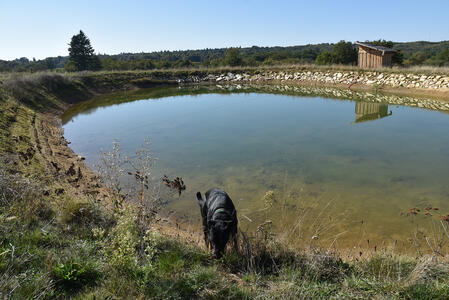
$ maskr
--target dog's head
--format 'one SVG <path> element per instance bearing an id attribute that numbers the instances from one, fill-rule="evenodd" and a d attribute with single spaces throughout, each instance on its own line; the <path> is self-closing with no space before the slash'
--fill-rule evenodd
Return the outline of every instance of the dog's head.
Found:
<path id="1" fill-rule="evenodd" d="M 209 234 L 209 238 L 214 251 L 215 258 L 220 258 L 223 254 L 226 245 L 230 238 L 231 226 L 232 221 L 222 220 L 209 220 L 208 224 Z"/>

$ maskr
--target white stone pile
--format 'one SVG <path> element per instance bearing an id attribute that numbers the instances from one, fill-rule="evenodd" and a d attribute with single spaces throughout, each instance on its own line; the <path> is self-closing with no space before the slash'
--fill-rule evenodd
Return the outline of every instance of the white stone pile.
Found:
<path id="1" fill-rule="evenodd" d="M 281 72 L 268 71 L 252 75 L 245 73 L 235 73 L 229 72 L 218 75 L 210 74 L 202 77 L 198 76 L 192 76 L 185 80 L 187 82 L 198 82 L 202 81 L 223 82 L 246 82 L 269 81 L 278 81 L 282 82 L 287 81 L 310 82 L 314 82 L 332 84 L 348 85 L 354 83 L 372 86 L 383 86 L 430 89 L 449 89 L 449 76 L 435 75 L 425 75 L 407 74 L 370 71 L 346 71 L 312 71 L 290 72 Z"/>

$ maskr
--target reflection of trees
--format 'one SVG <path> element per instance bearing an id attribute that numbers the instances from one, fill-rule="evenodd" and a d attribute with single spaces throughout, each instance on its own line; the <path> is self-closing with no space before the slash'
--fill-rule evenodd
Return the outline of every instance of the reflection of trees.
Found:
<path id="1" fill-rule="evenodd" d="M 230 84 L 225 83 L 224 85 L 203 85 L 176 87 L 167 86 L 155 87 L 147 89 L 141 89 L 133 91 L 125 91 L 112 94 L 108 94 L 95 97 L 90 100 L 81 102 L 68 108 L 62 116 L 62 121 L 63 125 L 67 123 L 79 114 L 87 114 L 94 113 L 98 108 L 130 102 L 137 100 L 156 99 L 166 97 L 188 95 L 194 96 L 204 94 L 212 94 L 250 93 L 259 93 L 282 94 L 309 97 L 321 97 L 335 99 L 341 99 L 357 101 L 378 101 L 379 95 L 374 96 L 369 94 L 355 92 L 353 91 L 328 88 L 320 88 L 272 85 Z M 387 112 L 388 108 L 388 104 L 382 103 L 356 102 L 356 123 L 368 120 L 372 120 L 384 117 L 392 114 Z M 398 101 L 399 96 L 382 96 L 382 101 Z M 414 98 L 406 97 L 401 99 L 401 103 L 407 104 L 413 102 Z M 365 115 L 370 114 L 375 113 L 373 117 L 369 118 Z M 364 106 L 372 106 L 373 108 L 365 110 Z"/>
<path id="2" fill-rule="evenodd" d="M 368 121 L 379 119 L 387 116 L 392 115 L 392 111 L 388 112 L 388 104 L 384 103 L 376 103 L 360 102 L 356 102 L 355 108 L 355 112 L 356 116 L 355 123 L 363 122 Z"/>

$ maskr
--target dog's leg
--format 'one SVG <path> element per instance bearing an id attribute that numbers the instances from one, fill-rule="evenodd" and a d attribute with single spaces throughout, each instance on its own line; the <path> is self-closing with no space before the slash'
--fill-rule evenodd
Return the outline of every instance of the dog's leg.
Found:
<path id="1" fill-rule="evenodd" d="M 236 234 L 235 233 L 233 243 L 234 249 L 237 253 L 238 250 L 238 235 Z"/>
<path id="2" fill-rule="evenodd" d="M 210 243 L 209 239 L 209 235 L 207 231 L 204 231 L 204 237 L 206 248 L 209 249 L 209 245 Z"/>

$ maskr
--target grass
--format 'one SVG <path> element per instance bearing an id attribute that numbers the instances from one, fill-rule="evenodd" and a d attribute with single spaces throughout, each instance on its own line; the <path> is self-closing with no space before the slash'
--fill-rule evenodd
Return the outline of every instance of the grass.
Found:
<path id="1" fill-rule="evenodd" d="M 312 299 L 347 298 L 447 299 L 449 295 L 449 264 L 447 257 L 431 256 L 402 256 L 385 250 L 363 260 L 344 261 L 334 253 L 316 248 L 312 251 L 293 248 L 268 231 L 240 234 L 240 246 L 237 252 L 228 252 L 221 260 L 214 260 L 205 249 L 182 239 L 166 236 L 154 230 L 142 231 L 139 227 L 136 209 L 133 205 L 125 205 L 119 209 L 114 209 L 106 202 L 98 203 L 72 186 L 50 176 L 37 159 L 21 160 L 19 152 L 25 153 L 33 142 L 30 130 L 39 110 L 47 110 L 49 106 L 58 109 L 72 99 L 66 94 L 75 86 L 80 100 L 94 91 L 116 89 L 135 75 L 114 78 L 111 73 L 110 78 L 79 79 L 75 73 L 71 78 L 50 77 L 58 83 L 47 83 L 48 77 L 18 78 L 6 91 L 0 90 L 2 113 L 0 117 L 0 276 L 0 298 L 13 299 L 68 299 L 101 299 L 140 298 L 167 299 L 279 299 L 283 298 Z M 64 194 L 53 193 L 55 186 L 64 188 Z"/>
<path id="2" fill-rule="evenodd" d="M 279 72 L 286 71 L 290 72 L 299 71 L 317 71 L 324 72 L 328 71 L 332 72 L 341 71 L 354 71 L 362 73 L 369 72 L 377 72 L 433 75 L 449 75 L 449 67 L 426 66 L 394 67 L 390 68 L 362 69 L 357 66 L 343 65 L 336 64 L 332 65 L 298 64 L 283 64 L 279 65 L 253 66 L 237 66 L 199 67 L 161 69 L 148 70 L 110 71 L 99 71 L 93 72 L 89 71 L 77 72 L 65 72 L 61 73 L 55 72 L 20 73 L 14 72 L 0 73 L 0 83 L 8 84 L 9 81 L 21 82 L 26 81 L 37 81 L 41 84 L 46 82 L 41 78 L 61 76 L 74 80 L 84 79 L 86 84 L 95 83 L 97 88 L 104 87 L 108 87 L 112 83 L 125 79 L 126 80 L 135 80 L 138 85 L 139 81 L 143 84 L 150 77 L 163 79 L 168 76 L 182 76 L 212 74 L 223 74 L 229 72 L 255 74 L 262 72 Z M 100 81 L 95 79 L 100 76 Z"/>
<path id="3" fill-rule="evenodd" d="M 280 64 L 282 65 L 250 66 L 238 66 L 232 67 L 228 66 L 212 67 L 199 67 L 183 68 L 163 69 L 159 69 L 148 71 L 133 70 L 131 71 L 104 71 L 94 72 L 99 74 L 124 73 L 139 73 L 144 72 L 150 74 L 165 74 L 163 73 L 184 74 L 207 73 L 218 74 L 230 72 L 247 72 L 251 74 L 262 71 L 333 71 L 354 71 L 363 72 L 380 71 L 390 73 L 435 74 L 440 74 L 445 75 L 449 74 L 449 67 L 423 66 L 399 67 L 371 69 L 362 69 L 356 66 L 334 64 L 334 65 L 297 64 Z M 72 73 L 71 75 L 76 77 L 78 73 Z"/>
<path id="4" fill-rule="evenodd" d="M 409 257 L 382 252 L 365 260 L 344 262 L 335 254 L 318 250 L 308 253 L 289 248 L 274 237 L 268 239 L 263 235 L 242 235 L 238 252 L 229 252 L 220 260 L 214 260 L 206 250 L 177 238 L 165 236 L 151 229 L 142 235 L 137 228 L 135 211 L 130 205 L 115 213 L 79 197 L 72 197 L 70 205 L 58 206 L 59 200 L 51 196 L 38 197 L 42 182 L 27 179 L 20 175 L 8 173 L 3 166 L 1 170 L 0 192 L 2 202 L 0 219 L 0 296 L 10 298 L 72 298 L 76 299 L 121 298 L 187 299 L 202 298 L 212 299 L 295 298 L 301 299 L 355 298 L 446 299 L 449 295 L 449 263 L 434 256 Z M 48 214 L 38 214 L 33 222 L 29 222 L 27 208 L 43 205 Z M 139 241 L 144 241 L 146 251 L 138 252 Z"/>

